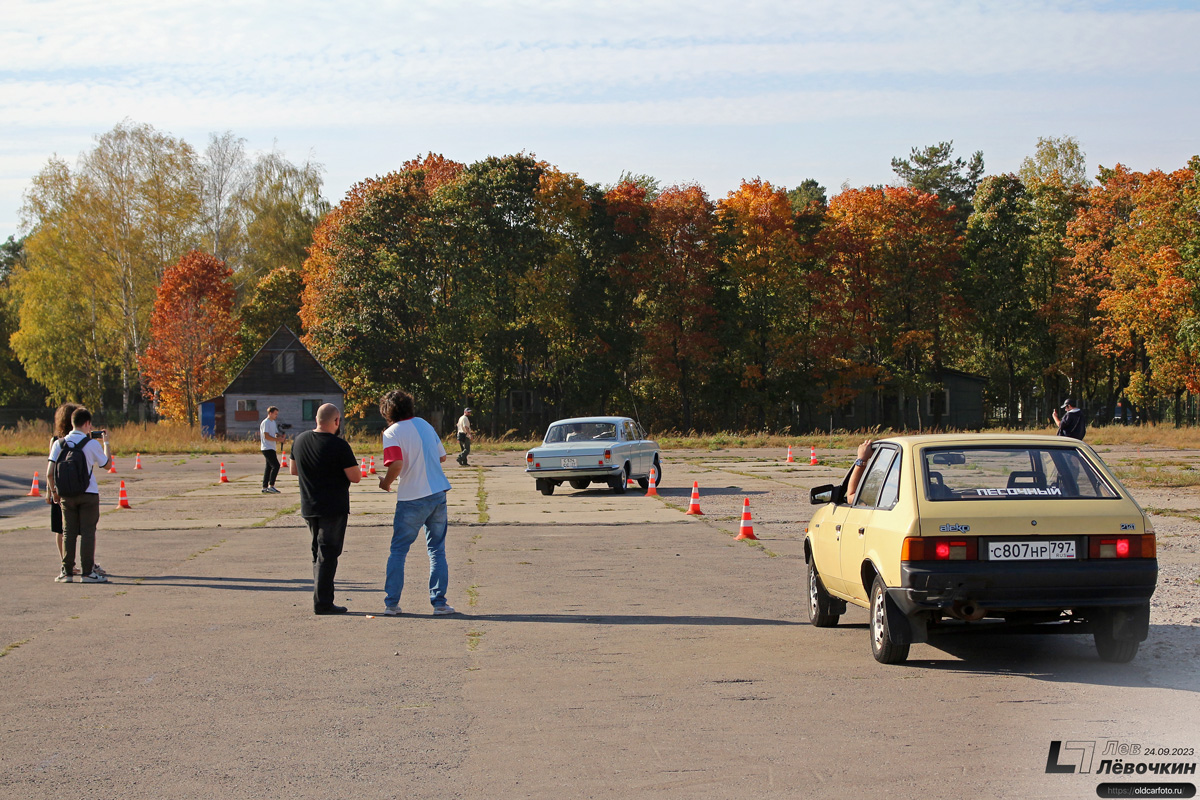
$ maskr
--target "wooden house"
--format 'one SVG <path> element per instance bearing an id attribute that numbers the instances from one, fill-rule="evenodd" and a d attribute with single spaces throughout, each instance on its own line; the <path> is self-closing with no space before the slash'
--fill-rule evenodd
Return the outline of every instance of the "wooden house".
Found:
<path id="1" fill-rule="evenodd" d="M 304 346 L 294 332 L 286 326 L 281 326 L 254 355 L 221 395 L 201 402 L 201 424 L 204 435 L 228 438 L 257 438 L 260 423 L 266 416 L 268 407 L 275 406 L 279 408 L 278 424 L 292 436 L 314 426 L 316 410 L 324 403 L 332 403 L 342 410 L 345 392 L 330 374 Z"/>

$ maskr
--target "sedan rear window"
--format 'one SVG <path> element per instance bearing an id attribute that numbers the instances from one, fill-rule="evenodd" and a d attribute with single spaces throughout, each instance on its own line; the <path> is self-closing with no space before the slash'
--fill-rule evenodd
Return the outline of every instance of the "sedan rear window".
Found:
<path id="1" fill-rule="evenodd" d="M 1062 499 L 1112 499 L 1120 496 L 1077 448 L 1069 447 L 1021 447 L 928 448 L 923 451 L 925 497 L 931 501 L 954 500 Z"/>
<path id="2" fill-rule="evenodd" d="M 570 423 L 554 425 L 549 428 L 544 440 L 544 444 L 552 444 L 570 442 L 597 441 L 612 441 L 616 439 L 616 425 L 612 423 L 592 422 Z"/>

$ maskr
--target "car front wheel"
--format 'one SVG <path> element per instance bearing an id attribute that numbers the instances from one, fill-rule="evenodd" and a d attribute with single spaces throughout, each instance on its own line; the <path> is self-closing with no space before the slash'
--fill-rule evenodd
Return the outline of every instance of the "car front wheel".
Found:
<path id="1" fill-rule="evenodd" d="M 810 623 L 816 627 L 833 627 L 837 625 L 841 615 L 836 610 L 838 606 L 837 601 L 827 593 L 822 584 L 813 560 L 810 556 L 807 565 L 809 603 L 808 606 Z"/>
<path id="2" fill-rule="evenodd" d="M 871 650 L 874 658 L 879 662 L 885 664 L 896 664 L 904 662 L 909 654 L 910 644 L 897 644 L 892 637 L 886 611 L 886 585 L 881 577 L 876 576 L 871 590 L 870 621 Z"/>

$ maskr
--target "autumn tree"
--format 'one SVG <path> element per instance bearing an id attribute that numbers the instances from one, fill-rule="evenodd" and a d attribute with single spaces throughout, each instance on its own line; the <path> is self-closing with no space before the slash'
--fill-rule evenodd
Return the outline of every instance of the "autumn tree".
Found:
<path id="1" fill-rule="evenodd" d="M 828 327 L 838 341 L 850 343 L 843 356 L 847 361 L 845 372 L 848 379 L 873 381 L 877 385 L 889 378 L 910 397 L 919 398 L 936 386 L 936 373 L 950 361 L 963 320 L 963 308 L 955 290 L 954 270 L 958 262 L 960 242 L 951 217 L 932 195 L 908 188 L 845 190 L 830 201 L 828 223 L 822 235 L 826 261 L 842 292 L 837 317 Z M 935 413 L 932 424 L 941 424 Z"/>
<path id="2" fill-rule="evenodd" d="M 223 262 L 206 253 L 190 251 L 166 272 L 158 290 L 151 322 L 151 341 L 141 361 L 147 381 L 147 393 L 155 399 L 160 413 L 166 418 L 184 420 L 190 425 L 196 423 L 200 400 L 219 392 L 228 380 L 228 368 L 238 352 L 237 325 L 231 314 L 234 297 L 231 272 Z"/>
<path id="3" fill-rule="evenodd" d="M 307 257 L 316 227 L 330 207 L 321 195 L 323 166 L 312 161 L 297 165 L 289 161 L 279 152 L 273 151 L 257 156 L 246 180 L 247 184 L 240 199 L 240 211 L 245 220 L 245 252 L 239 269 L 235 271 L 235 280 L 244 295 L 265 275 L 281 265 L 299 269 Z"/>
<path id="4" fill-rule="evenodd" d="M 257 285 L 252 296 L 239 310 L 241 350 L 242 360 L 248 360 L 281 325 L 285 325 L 298 334 L 303 330 L 299 315 L 303 285 L 301 270 L 292 267 L 280 266 L 266 275 Z"/>

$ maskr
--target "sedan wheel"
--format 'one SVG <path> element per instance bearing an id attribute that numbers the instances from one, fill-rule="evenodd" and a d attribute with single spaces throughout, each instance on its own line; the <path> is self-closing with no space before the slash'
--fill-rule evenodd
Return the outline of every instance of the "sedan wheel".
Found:
<path id="1" fill-rule="evenodd" d="M 1102 660 L 1113 663 L 1129 663 L 1139 651 L 1140 641 L 1119 640 L 1113 637 L 1111 633 L 1097 631 L 1093 635 L 1096 648 L 1099 655 Z"/>
<path id="2" fill-rule="evenodd" d="M 591 481 L 588 479 L 571 479 L 569 482 L 572 487 L 577 490 L 583 490 L 588 488 Z"/>
<path id="3" fill-rule="evenodd" d="M 872 654 L 877 661 L 884 664 L 895 664 L 904 662 L 909 655 L 910 645 L 896 643 L 892 638 L 886 612 L 886 586 L 881 577 L 876 576 L 871 592 L 870 621 L 871 646 Z"/>
<path id="4" fill-rule="evenodd" d="M 809 622 L 816 627 L 836 627 L 841 615 L 835 611 L 837 607 L 836 600 L 827 593 L 823 586 L 812 558 L 810 557 L 807 563 L 807 568 L 809 595 Z"/>
<path id="5" fill-rule="evenodd" d="M 556 485 L 548 479 L 538 479 L 536 483 L 539 491 L 544 495 L 549 496 L 553 494 Z"/>

